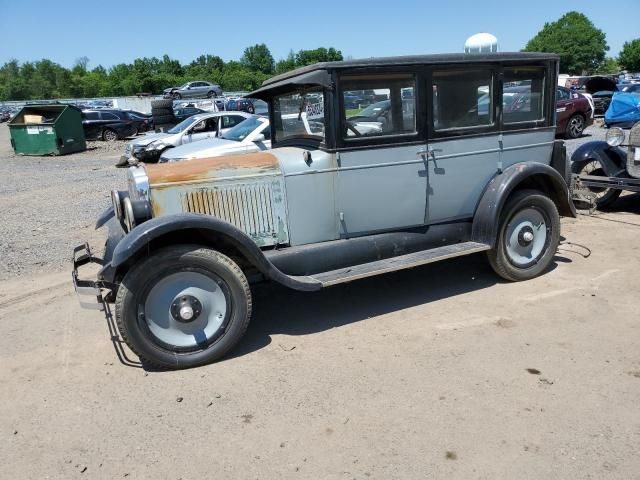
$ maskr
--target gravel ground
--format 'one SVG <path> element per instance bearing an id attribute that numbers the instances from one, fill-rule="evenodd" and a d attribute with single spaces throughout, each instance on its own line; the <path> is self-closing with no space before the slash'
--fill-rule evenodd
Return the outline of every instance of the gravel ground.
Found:
<path id="1" fill-rule="evenodd" d="M 93 245 L 101 245 L 103 235 L 93 229 L 96 218 L 109 204 L 109 192 L 115 188 L 125 188 L 126 170 L 113 167 L 124 150 L 127 141 L 118 141 L 111 144 L 104 142 L 89 142 L 89 151 L 60 157 L 31 157 L 15 156 L 10 145 L 8 127 L 0 124 L 0 176 L 3 180 L 0 186 L 0 214 L 3 219 L 0 229 L 0 279 L 22 275 L 68 269 L 71 247 L 88 240 Z M 583 138 L 566 142 L 569 156 L 579 144 L 598 138 L 604 138 L 605 130 L 594 126 L 587 129 Z"/>
<path id="2" fill-rule="evenodd" d="M 111 144 L 104 142 L 89 142 L 89 149 L 85 152 L 64 156 L 31 157 L 14 155 L 10 145 L 8 126 L 0 124 L 0 214 L 2 221 L 0 228 L 0 279 L 31 273 L 39 273 L 69 269 L 71 247 L 89 239 L 99 238 L 93 228 L 96 218 L 109 205 L 109 191 L 114 188 L 124 188 L 126 169 L 115 169 L 114 165 L 126 146 L 127 141 L 118 141 Z"/>

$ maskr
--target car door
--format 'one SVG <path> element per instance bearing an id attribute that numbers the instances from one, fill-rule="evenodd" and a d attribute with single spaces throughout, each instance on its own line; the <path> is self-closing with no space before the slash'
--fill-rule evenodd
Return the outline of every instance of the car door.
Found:
<path id="1" fill-rule="evenodd" d="M 190 143 L 210 138 L 215 138 L 216 134 L 218 117 L 209 117 L 200 120 L 194 123 L 183 136 L 182 144 Z"/>
<path id="2" fill-rule="evenodd" d="M 559 132 L 564 132 L 566 128 L 567 122 L 572 113 L 574 106 L 571 97 L 570 90 L 559 87 L 557 88 L 556 105 L 556 120 Z"/>
<path id="3" fill-rule="evenodd" d="M 422 155 L 428 165 L 428 204 L 427 223 L 437 223 L 471 218 L 481 195 L 490 179 L 496 174 L 500 156 L 500 140 L 496 117 L 494 86 L 495 72 L 490 68 L 451 68 L 434 69 L 426 91 L 431 91 L 429 139 Z"/>
<path id="4" fill-rule="evenodd" d="M 413 73 L 391 74 L 346 75 L 340 79 L 340 105 L 341 127 L 339 131 L 341 147 L 337 154 L 337 170 L 335 179 L 335 201 L 341 237 L 346 238 L 374 232 L 424 225 L 425 220 L 427 179 L 424 159 L 417 155 L 420 145 L 415 102 L 413 98 L 403 102 L 402 89 L 415 89 L 416 78 Z M 367 113 L 361 104 L 357 109 L 345 108 L 345 95 L 348 99 L 363 88 L 373 91 L 382 105 L 371 104 Z"/>

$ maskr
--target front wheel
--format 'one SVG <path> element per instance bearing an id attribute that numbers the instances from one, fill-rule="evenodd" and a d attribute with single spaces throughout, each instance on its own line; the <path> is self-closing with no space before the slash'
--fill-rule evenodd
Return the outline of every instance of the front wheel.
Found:
<path id="1" fill-rule="evenodd" d="M 495 248 L 488 252 L 488 258 L 492 267 L 497 274 L 510 281 L 520 281 L 535 278 L 546 270 L 553 258 L 559 244 L 560 226 L 560 220 L 557 208 L 552 200 L 541 192 L 536 190 L 522 190 L 514 193 L 504 207 Z"/>
<path id="2" fill-rule="evenodd" d="M 177 92 L 174 92 L 172 95 L 172 96 L 174 100 L 178 100 L 182 98 L 181 94 Z"/>
<path id="3" fill-rule="evenodd" d="M 117 325 L 121 335 L 127 344 L 144 362 L 163 368 L 188 368 L 210 363 L 222 357 L 241 339 L 250 321 L 252 303 L 250 290 L 246 277 L 236 263 L 220 252 L 191 245 L 170 247 L 160 250 L 134 266 L 125 276 L 118 290 L 115 304 Z"/>

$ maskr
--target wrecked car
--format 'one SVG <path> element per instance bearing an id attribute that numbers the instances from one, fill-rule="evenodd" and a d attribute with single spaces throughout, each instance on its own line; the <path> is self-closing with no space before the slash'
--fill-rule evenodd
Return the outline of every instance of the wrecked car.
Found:
<path id="1" fill-rule="evenodd" d="M 611 205 L 616 201 L 623 191 L 640 192 L 640 121 L 630 129 L 628 135 L 621 127 L 612 127 L 608 129 L 605 141 L 598 140 L 585 143 L 578 148 L 571 157 L 571 170 L 578 176 L 574 179 L 573 196 L 575 200 L 594 205 L 598 208 L 605 208 Z"/>
<path id="2" fill-rule="evenodd" d="M 412 56 L 319 63 L 271 78 L 249 96 L 269 102 L 272 150 L 129 168 L 127 190 L 112 192 L 112 207 L 100 217 L 97 226 L 108 225 L 109 232 L 104 253 L 98 258 L 86 243 L 74 249 L 73 280 L 84 306 L 103 308 L 105 303 L 114 303 L 116 323 L 123 339 L 143 361 L 165 368 L 190 368 L 220 359 L 241 340 L 252 315 L 251 283 L 269 280 L 300 291 L 315 291 L 359 279 L 483 251 L 497 274 L 510 281 L 528 280 L 544 273 L 552 263 L 560 237 L 560 215 L 575 216 L 568 189 L 570 174 L 563 141 L 555 139 L 555 87 L 559 56 L 549 54 L 517 53 Z M 345 92 L 374 91 L 390 104 L 376 128 L 356 118 L 359 113 L 345 107 Z M 530 85 L 532 100 L 526 108 L 503 112 L 502 83 Z M 102 266 L 96 279 L 84 279 L 77 270 L 90 262 Z M 489 91 L 487 110 L 478 107 L 479 97 Z"/>

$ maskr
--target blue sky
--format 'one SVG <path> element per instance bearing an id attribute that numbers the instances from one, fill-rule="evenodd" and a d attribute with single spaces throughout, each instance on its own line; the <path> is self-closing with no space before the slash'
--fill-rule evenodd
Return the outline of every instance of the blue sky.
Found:
<path id="1" fill-rule="evenodd" d="M 475 33 L 488 30 L 499 38 L 501 51 L 517 51 L 549 21 L 554 21 L 571 9 L 585 13 L 596 26 L 605 32 L 612 56 L 617 55 L 624 42 L 640 35 L 640 0 L 627 0 L 622 2 L 541 0 L 523 2 L 514 0 L 448 0 L 339 1 L 335 0 L 309 1 L 264 1 L 244 0 L 236 2 L 193 0 L 182 0 L 144 2 L 140 0 L 98 2 L 90 0 L 0 0 L 0 64 L 12 58 L 23 61 L 47 58 L 68 67 L 79 57 L 86 56 L 90 58 L 89 69 L 101 64 L 107 67 L 139 57 L 168 55 L 186 63 L 203 53 L 216 54 L 226 61 L 240 58 L 245 47 L 258 43 L 266 43 L 276 60 L 285 57 L 290 50 L 332 46 L 342 51 L 343 55 L 355 58 L 378 56 L 452 52 L 462 51 L 465 39 Z M 606 5 L 616 5 L 615 12 Z"/>

